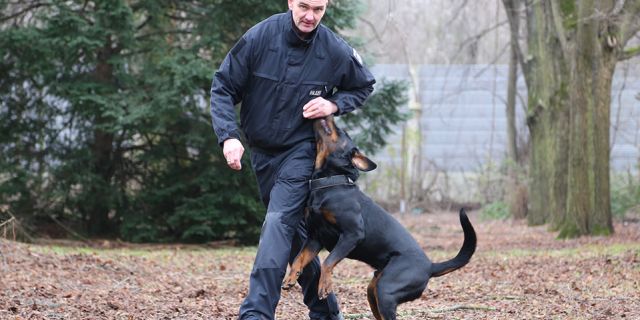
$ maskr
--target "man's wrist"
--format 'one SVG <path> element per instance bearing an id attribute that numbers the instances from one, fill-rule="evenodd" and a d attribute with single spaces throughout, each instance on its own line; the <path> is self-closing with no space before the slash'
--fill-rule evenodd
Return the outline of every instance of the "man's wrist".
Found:
<path id="1" fill-rule="evenodd" d="M 326 100 L 331 104 L 332 108 L 331 113 L 332 115 L 336 115 L 340 114 L 340 109 L 335 101 L 331 100 Z"/>
<path id="2" fill-rule="evenodd" d="M 227 139 L 223 141 L 223 146 L 229 142 L 231 143 L 240 142 L 238 138 L 232 137 L 231 137 L 227 138 Z"/>

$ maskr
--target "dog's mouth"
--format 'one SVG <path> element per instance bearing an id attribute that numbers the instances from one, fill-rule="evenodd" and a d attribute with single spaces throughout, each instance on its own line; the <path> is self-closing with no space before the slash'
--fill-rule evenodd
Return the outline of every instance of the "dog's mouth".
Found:
<path id="1" fill-rule="evenodd" d="M 321 119 L 320 122 L 320 124 L 324 132 L 328 135 L 329 135 L 333 132 L 332 131 L 329 125 L 326 120 L 327 119 Z"/>

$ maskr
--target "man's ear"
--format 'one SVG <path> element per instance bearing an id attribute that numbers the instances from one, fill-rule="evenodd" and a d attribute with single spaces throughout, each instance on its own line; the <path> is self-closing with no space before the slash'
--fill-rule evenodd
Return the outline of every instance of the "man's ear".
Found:
<path id="1" fill-rule="evenodd" d="M 377 168 L 377 164 L 375 163 L 357 150 L 353 153 L 351 160 L 354 166 L 358 169 L 365 172 L 370 171 L 371 171 Z"/>

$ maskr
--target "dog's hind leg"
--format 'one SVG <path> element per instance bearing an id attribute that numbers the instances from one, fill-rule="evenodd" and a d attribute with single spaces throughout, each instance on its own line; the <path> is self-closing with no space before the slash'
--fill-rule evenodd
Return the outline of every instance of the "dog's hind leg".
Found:
<path id="1" fill-rule="evenodd" d="M 376 271 L 373 278 L 370 283 L 367 289 L 367 298 L 372 312 L 376 320 L 383 320 L 378 309 L 377 287 L 377 283 L 381 274 L 379 271 Z"/>
<path id="2" fill-rule="evenodd" d="M 395 320 L 396 316 L 397 306 L 401 303 L 417 299 L 422 293 L 427 285 L 429 277 L 428 271 L 429 263 L 425 256 L 400 254 L 402 255 L 392 257 L 379 276 L 376 286 L 377 305 L 381 319 L 388 320 Z"/>

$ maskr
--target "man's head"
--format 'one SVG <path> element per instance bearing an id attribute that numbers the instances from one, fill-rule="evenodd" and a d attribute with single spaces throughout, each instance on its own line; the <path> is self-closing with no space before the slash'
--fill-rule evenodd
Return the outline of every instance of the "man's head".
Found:
<path id="1" fill-rule="evenodd" d="M 319 24 L 326 11 L 329 0 L 288 0 L 288 6 L 292 13 L 294 26 L 297 28 L 300 35 L 304 37 L 313 31 Z"/>

